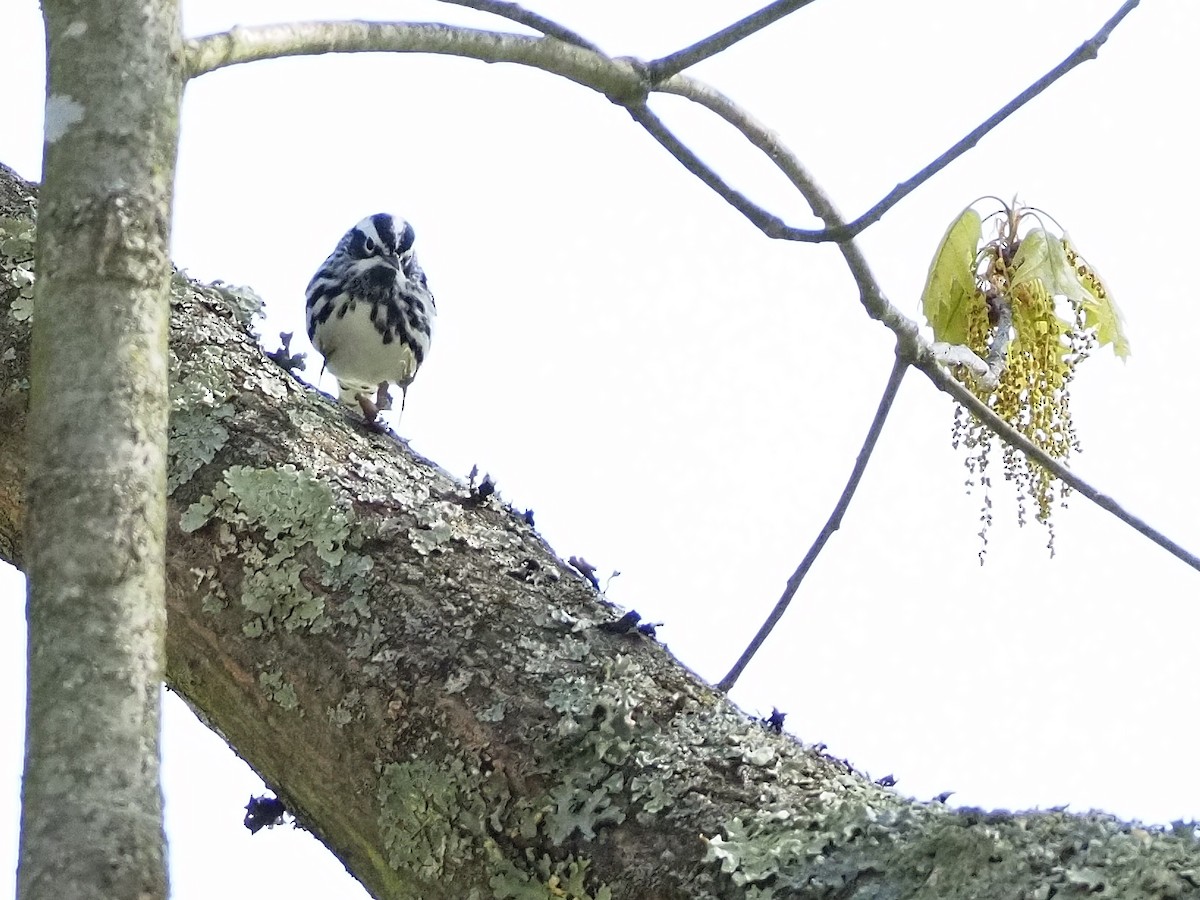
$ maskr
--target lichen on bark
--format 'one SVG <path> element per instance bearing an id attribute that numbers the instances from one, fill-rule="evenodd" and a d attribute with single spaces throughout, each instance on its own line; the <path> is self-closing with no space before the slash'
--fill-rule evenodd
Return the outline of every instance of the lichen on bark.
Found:
<path id="1" fill-rule="evenodd" d="M 168 558 L 168 681 L 279 793 L 304 827 L 314 831 L 376 897 L 614 900 L 621 898 L 1045 897 L 1097 891 L 1132 899 L 1200 896 L 1200 851 L 1192 828 L 1151 829 L 1100 814 L 981 812 L 918 802 L 881 787 L 847 765 L 749 718 L 649 639 L 599 629 L 619 614 L 497 499 L 474 503 L 466 485 L 386 437 L 357 430 L 339 408 L 268 361 L 225 296 L 177 279 L 172 286 L 175 415 L 189 419 L 189 447 L 174 455 Z M 248 558 L 291 570 L 323 610 L 318 617 L 248 635 L 244 585 Z M 16 348 L 0 396 L 26 397 L 18 386 L 30 324 L 5 315 L 13 293 L 0 282 L 0 345 Z M 15 475 L 0 464 L 0 509 L 20 509 L 21 455 Z M 0 446 L 19 446 L 24 418 L 0 420 Z M 16 543 L 21 519 L 0 515 L 0 550 Z M 208 509 L 192 531 L 180 527 L 194 503 Z M 267 598 L 276 616 L 292 602 L 286 589 Z M 283 502 L 281 484 L 298 488 L 304 502 Z M 221 440 L 195 438 L 208 427 L 224 431 Z M 801 674 L 821 690 L 821 672 Z"/>

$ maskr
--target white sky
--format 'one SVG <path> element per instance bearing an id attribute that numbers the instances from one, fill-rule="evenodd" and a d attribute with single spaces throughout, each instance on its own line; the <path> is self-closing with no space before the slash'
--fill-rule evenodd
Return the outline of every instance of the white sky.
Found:
<path id="1" fill-rule="evenodd" d="M 539 528 L 557 550 L 621 572 L 608 596 L 665 625 L 659 635 L 701 676 L 719 679 L 755 630 L 828 515 L 861 443 L 891 362 L 891 334 L 868 318 L 834 249 L 770 242 L 688 174 L 606 99 L 536 71 L 443 58 L 361 56 L 260 63 L 211 74 L 190 86 L 184 107 L 173 256 L 195 276 L 253 285 L 268 301 L 267 337 L 292 329 L 303 345 L 303 286 L 340 235 L 364 214 L 390 210 L 411 219 L 440 314 L 432 355 L 410 393 L 402 430 L 416 449 L 462 477 L 477 463 L 518 506 L 534 508 Z M 1058 556 L 1048 560 L 1040 528 L 1016 529 L 1012 490 L 999 486 L 987 566 L 977 564 L 979 498 L 964 495 L 962 457 L 949 446 L 952 404 L 917 374 L 909 375 L 850 513 L 734 696 L 749 711 L 786 710 L 788 728 L 920 799 L 951 789 L 958 804 L 1019 808 L 1068 803 L 1159 823 L 1200 817 L 1200 779 L 1195 778 L 1200 610 L 1197 574 L 1083 499 L 1057 514 Z M 1135 10 L 1105 48 L 870 229 L 861 242 L 889 298 L 915 315 L 929 259 L 948 222 L 977 195 L 1014 196 L 1056 216 L 1123 305 L 1134 353 L 1126 366 L 1103 351 L 1082 367 L 1073 395 L 1084 450 L 1077 471 L 1192 550 L 1200 550 L 1195 450 L 1194 288 L 1186 274 L 1199 198 L 1190 103 L 1200 85 L 1196 4 L 1165 1 Z M 1118 0 L 995 4 L 960 0 L 822 0 L 695 71 L 780 132 L 849 216 L 857 215 L 1066 55 L 1119 6 Z M 165 764 L 174 896 L 362 896 L 333 859 L 304 834 L 277 830 L 250 838 L 240 825 L 242 803 L 262 785 L 172 698 L 166 703 Z M 652 57 L 677 49 L 755 9 L 758 2 L 544 0 L 533 5 L 617 54 Z M 36 3 L 23 0 L 0 9 L 0 160 L 31 178 L 40 172 L 43 37 Z M 0 871 L 10 879 L 15 865 L 23 713 L 21 579 L 10 569 L 0 577 L 0 777 Z M 191 35 L 249 23 L 329 16 L 489 24 L 488 18 L 431 2 L 212 2 L 184 4 Z M 802 202 L 735 138 L 671 97 L 653 106 L 733 182 L 793 222 L 808 223 Z"/>

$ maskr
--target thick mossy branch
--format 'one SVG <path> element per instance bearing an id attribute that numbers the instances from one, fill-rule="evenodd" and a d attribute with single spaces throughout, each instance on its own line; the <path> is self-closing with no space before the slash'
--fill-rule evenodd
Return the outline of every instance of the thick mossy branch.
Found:
<path id="1" fill-rule="evenodd" d="M 617 615 L 522 520 L 495 502 L 471 503 L 468 487 L 381 435 L 359 432 L 335 404 L 271 364 L 247 331 L 238 298 L 178 278 L 173 285 L 168 681 L 271 783 L 297 815 L 377 897 L 715 898 L 888 896 L 1042 897 L 1087 889 L 1130 899 L 1199 896 L 1200 848 L 1191 829 L 1149 830 L 1102 815 L 980 813 L 906 800 L 832 759 L 746 717 L 651 641 L 600 629 Z M 23 447 L 29 323 L 11 312 L 18 291 L 0 277 L 0 404 L 0 447 Z M 0 548 L 20 546 L 22 459 L 0 469 L 0 521 Z M 0 172 L 0 214 L 29 219 L 31 191 Z M 0 276 L 15 264 L 0 256 Z"/>

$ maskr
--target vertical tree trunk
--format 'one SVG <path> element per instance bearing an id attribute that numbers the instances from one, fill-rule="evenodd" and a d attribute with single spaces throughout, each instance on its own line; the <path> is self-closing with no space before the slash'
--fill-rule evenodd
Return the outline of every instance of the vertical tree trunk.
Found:
<path id="1" fill-rule="evenodd" d="M 164 551 L 167 400 L 168 239 L 182 81 L 178 0 L 43 0 L 49 60 L 43 190 L 40 207 L 32 353 L 28 506 L 25 554 L 29 579 L 29 686 L 18 895 L 22 899 L 165 898 L 167 881 L 159 772 L 159 703 L 164 664 Z"/>

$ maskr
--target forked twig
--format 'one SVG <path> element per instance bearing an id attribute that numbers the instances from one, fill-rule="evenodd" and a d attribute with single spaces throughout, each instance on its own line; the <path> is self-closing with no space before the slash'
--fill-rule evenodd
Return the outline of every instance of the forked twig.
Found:
<path id="1" fill-rule="evenodd" d="M 909 363 L 897 355 L 871 425 L 846 485 L 830 516 L 805 556 L 788 581 L 781 596 L 760 628 L 734 665 L 716 687 L 722 691 L 729 691 L 784 614 L 803 580 L 828 541 L 838 529 L 860 482 L 893 404 Z"/>

